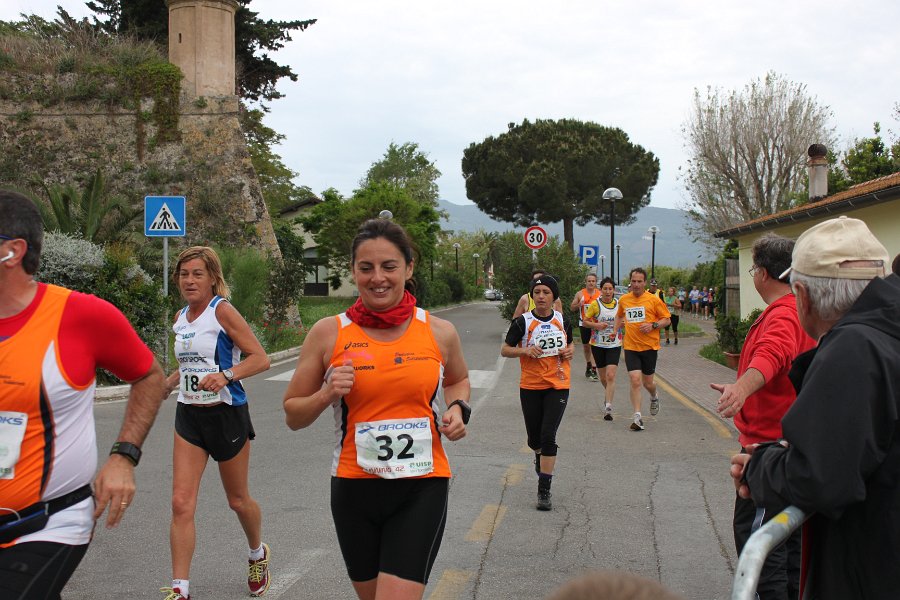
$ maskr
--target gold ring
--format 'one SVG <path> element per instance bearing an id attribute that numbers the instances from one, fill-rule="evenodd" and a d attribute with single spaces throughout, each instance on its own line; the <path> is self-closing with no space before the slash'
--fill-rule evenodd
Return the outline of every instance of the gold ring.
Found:
<path id="1" fill-rule="evenodd" d="M 127 502 L 121 502 L 121 506 L 126 507 L 130 504 Z"/>

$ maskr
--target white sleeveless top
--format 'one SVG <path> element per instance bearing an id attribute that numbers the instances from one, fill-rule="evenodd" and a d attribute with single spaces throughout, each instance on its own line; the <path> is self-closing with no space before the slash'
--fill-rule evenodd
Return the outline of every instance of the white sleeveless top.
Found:
<path id="1" fill-rule="evenodd" d="M 239 381 L 229 384 L 219 392 L 209 392 L 198 389 L 199 381 L 208 374 L 231 368 L 240 361 L 240 350 L 233 342 L 217 319 L 215 312 L 219 302 L 226 301 L 221 297 L 215 296 L 203 312 L 193 322 L 187 321 L 188 307 L 184 307 L 180 312 L 173 328 L 175 335 L 174 349 L 180 372 L 178 401 L 187 404 L 209 404 L 221 402 L 236 406 L 247 404 L 246 393 Z"/>
<path id="2" fill-rule="evenodd" d="M 616 348 L 622 345 L 622 336 L 613 329 L 618 308 L 618 299 L 614 298 L 613 299 L 611 308 L 606 307 L 599 298 L 593 302 L 599 307 L 599 313 L 596 317 L 596 322 L 608 322 L 608 327 L 602 331 L 594 329 L 591 332 L 590 344 L 594 346 L 606 348 Z"/>

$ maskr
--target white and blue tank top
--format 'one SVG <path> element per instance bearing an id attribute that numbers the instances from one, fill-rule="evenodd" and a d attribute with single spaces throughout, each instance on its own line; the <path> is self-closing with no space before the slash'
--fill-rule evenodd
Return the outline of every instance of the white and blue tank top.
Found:
<path id="1" fill-rule="evenodd" d="M 221 402 L 236 406 L 247 404 L 246 392 L 240 382 L 231 383 L 216 393 L 199 390 L 197 386 L 205 375 L 230 369 L 240 361 L 240 350 L 226 332 L 216 317 L 216 306 L 225 299 L 215 295 L 204 311 L 194 321 L 188 321 L 188 307 L 184 307 L 179 313 L 173 328 L 175 336 L 174 349 L 180 372 L 179 392 L 178 401 L 188 404 L 210 404 Z"/>

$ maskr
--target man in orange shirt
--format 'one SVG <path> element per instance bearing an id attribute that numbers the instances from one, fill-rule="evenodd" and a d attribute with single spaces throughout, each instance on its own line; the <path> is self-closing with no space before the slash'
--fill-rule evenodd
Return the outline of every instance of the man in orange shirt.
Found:
<path id="1" fill-rule="evenodd" d="M 599 381 L 597 370 L 589 344 L 592 330 L 584 325 L 585 315 L 585 310 L 589 305 L 600 297 L 600 291 L 597 287 L 597 276 L 593 273 L 588 273 L 585 280 L 585 287 L 576 294 L 570 306 L 571 311 L 578 311 L 579 319 L 578 324 L 580 332 L 580 338 L 584 355 L 586 362 L 586 369 L 585 376 L 592 381 Z"/>
<path id="2" fill-rule="evenodd" d="M 644 431 L 641 410 L 641 389 L 642 385 L 651 395 L 650 414 L 657 415 L 659 408 L 659 400 L 654 377 L 660 341 L 659 329 L 669 325 L 671 316 L 664 302 L 658 296 L 645 292 L 647 273 L 641 268 L 633 268 L 630 274 L 630 292 L 620 297 L 615 326 L 617 332 L 624 322 L 625 332 L 623 346 L 630 383 L 630 396 L 634 411 L 633 421 L 630 427 L 633 431 Z"/>
<path id="3" fill-rule="evenodd" d="M 116 527 L 135 495 L 134 470 L 141 456 L 140 448 L 154 420 L 164 395 L 164 377 L 160 365 L 118 308 L 94 296 L 35 281 L 33 276 L 39 266 L 43 237 L 41 216 L 33 202 L 20 194 L 0 189 L 0 350 L 0 445 L 5 449 L 0 458 L 0 598 L 57 598 L 87 550 L 96 521 L 108 506 L 107 527 Z M 96 368 L 104 367 L 132 385 L 123 423 L 105 464 L 97 472 L 97 449 L 93 410 Z"/>

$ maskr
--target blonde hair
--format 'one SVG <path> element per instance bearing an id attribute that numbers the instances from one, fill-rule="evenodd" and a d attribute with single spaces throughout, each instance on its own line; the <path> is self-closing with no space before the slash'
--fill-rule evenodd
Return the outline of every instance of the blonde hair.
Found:
<path id="1" fill-rule="evenodd" d="M 230 296 L 230 290 L 224 278 L 221 262 L 216 252 L 212 248 L 204 246 L 193 246 L 182 251 L 179 255 L 176 262 L 172 276 L 174 284 L 178 287 L 180 270 L 184 263 L 196 259 L 202 260 L 213 281 L 212 290 L 213 294 L 228 299 Z"/>

